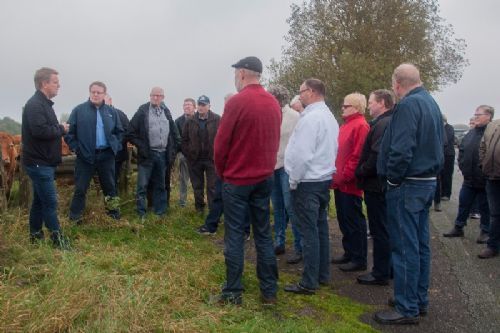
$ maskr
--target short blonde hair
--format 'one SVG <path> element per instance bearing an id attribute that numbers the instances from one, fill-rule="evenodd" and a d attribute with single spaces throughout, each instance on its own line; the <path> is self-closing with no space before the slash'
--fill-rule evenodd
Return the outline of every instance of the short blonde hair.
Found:
<path id="1" fill-rule="evenodd" d="M 353 92 L 355 93 L 348 94 L 344 99 L 347 103 L 347 104 L 351 105 L 356 109 L 357 109 L 359 113 L 364 114 L 367 107 L 367 101 L 366 96 L 358 92 Z"/>

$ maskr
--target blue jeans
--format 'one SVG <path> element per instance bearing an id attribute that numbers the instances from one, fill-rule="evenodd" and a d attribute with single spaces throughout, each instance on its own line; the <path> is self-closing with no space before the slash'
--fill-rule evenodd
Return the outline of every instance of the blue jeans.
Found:
<path id="1" fill-rule="evenodd" d="M 215 190 L 212 205 L 207 216 L 205 220 L 205 225 L 210 232 L 216 232 L 219 222 L 220 224 L 220 219 L 223 213 L 223 209 L 222 190 L 223 182 L 218 176 L 216 179 Z M 249 214 L 245 214 L 245 233 L 250 235 L 250 225 Z"/>
<path id="2" fill-rule="evenodd" d="M 489 233 L 490 218 L 490 214 L 486 192 L 484 188 L 476 188 L 464 185 L 462 185 L 459 196 L 459 202 L 458 213 L 455 222 L 455 227 L 463 228 L 467 224 L 467 220 L 472 212 L 474 207 L 478 207 L 478 211 L 481 215 L 480 224 L 480 229 L 484 232 Z"/>
<path id="3" fill-rule="evenodd" d="M 299 183 L 296 190 L 292 190 L 291 193 L 293 208 L 296 215 L 297 226 L 302 237 L 303 254 L 304 264 L 302 278 L 300 284 L 307 289 L 317 289 L 319 284 L 330 280 L 330 258 L 329 233 L 327 217 L 327 209 L 330 198 L 329 188 L 331 180 L 320 182 L 303 182 Z"/>
<path id="4" fill-rule="evenodd" d="M 302 254 L 301 238 L 297 228 L 291 200 L 289 180 L 289 176 L 282 167 L 274 171 L 274 186 L 271 195 L 271 199 L 273 207 L 274 219 L 275 245 L 278 246 L 284 246 L 286 238 L 286 231 L 288 219 L 292 222 L 292 230 L 294 238 L 294 247 L 297 254 Z"/>
<path id="5" fill-rule="evenodd" d="M 391 250 L 388 231 L 387 230 L 387 209 L 385 197 L 385 193 L 368 191 L 364 190 L 364 198 L 367 210 L 368 219 L 370 230 L 370 234 L 373 241 L 373 265 L 372 274 L 376 279 L 386 280 L 390 278 L 391 260 Z"/>
<path id="6" fill-rule="evenodd" d="M 429 242 L 429 209 L 433 200 L 436 184 L 436 180 L 405 180 L 399 187 L 387 189 L 386 199 L 388 210 L 388 229 L 391 245 L 394 276 L 394 295 L 397 311 L 404 316 L 410 317 L 419 315 L 419 308 L 428 308 L 428 291 L 430 275 L 430 260 L 431 256 Z"/>
<path id="7" fill-rule="evenodd" d="M 224 252 L 226 268 L 226 282 L 222 290 L 223 297 L 239 297 L 244 290 L 241 281 L 244 265 L 244 250 L 246 219 L 247 212 L 249 211 L 257 256 L 257 276 L 260 282 L 260 291 L 264 297 L 275 297 L 277 290 L 278 269 L 274 252 L 271 232 L 269 199 L 273 184 L 273 176 L 254 185 L 239 186 L 224 182 L 222 194 L 223 199 L 225 219 Z"/>
<path id="8" fill-rule="evenodd" d="M 96 153 L 94 164 L 89 163 L 78 157 L 76 158 L 75 173 L 75 188 L 73 198 L 71 203 L 69 216 L 71 220 L 77 220 L 82 217 L 85 206 L 87 190 L 94 175 L 97 171 L 101 188 L 105 196 L 114 197 L 116 196 L 115 174 L 115 157 L 111 148 Z"/>
<path id="9" fill-rule="evenodd" d="M 55 173 L 55 167 L 45 166 L 24 166 L 32 182 L 33 190 L 33 196 L 32 205 L 30 211 L 29 221 L 30 235 L 41 231 L 44 221 L 46 227 L 52 232 L 60 230 L 57 213 L 57 199 L 56 188 L 54 183 Z"/>
<path id="10" fill-rule="evenodd" d="M 488 201 L 490 209 L 490 227 L 489 238 L 487 242 L 487 246 L 496 252 L 500 252 L 500 180 L 487 180 L 486 187 Z"/>
<path id="11" fill-rule="evenodd" d="M 160 215 L 165 214 L 167 206 L 167 193 L 165 185 L 166 161 L 166 153 L 150 150 L 148 159 L 138 164 L 137 189 L 136 197 L 137 211 L 139 216 L 145 216 L 147 208 L 146 201 L 148 186 L 151 182 L 152 192 L 152 196 L 153 210 L 155 214 Z"/>
<path id="12" fill-rule="evenodd" d="M 335 202 L 339 227 L 342 233 L 342 243 L 345 254 L 344 255 L 352 262 L 361 265 L 367 265 L 367 230 L 366 221 L 362 211 L 362 201 L 361 197 L 335 190 Z"/>

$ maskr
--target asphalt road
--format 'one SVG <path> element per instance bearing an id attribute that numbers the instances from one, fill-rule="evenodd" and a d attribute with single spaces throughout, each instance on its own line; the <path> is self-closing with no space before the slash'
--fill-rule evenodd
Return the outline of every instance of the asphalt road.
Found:
<path id="1" fill-rule="evenodd" d="M 431 235 L 432 263 L 429 312 L 426 317 L 422 317 L 418 326 L 385 326 L 377 324 L 372 318 L 373 313 L 365 314 L 361 319 L 382 332 L 462 332 L 473 333 L 500 332 L 500 257 L 484 260 L 478 259 L 477 255 L 484 246 L 475 243 L 479 230 L 479 220 L 469 220 L 464 238 L 443 238 L 442 233 L 449 230 L 453 225 L 458 206 L 458 194 L 461 186 L 462 176 L 456 167 L 451 201 L 442 203 L 443 212 L 434 212 L 431 208 Z M 336 266 L 332 264 L 332 292 L 351 298 L 362 303 L 373 305 L 375 311 L 386 308 L 387 299 L 392 295 L 392 286 L 363 286 L 356 283 L 355 278 L 360 273 L 346 273 L 339 270 Z M 335 255 L 341 254 L 341 237 L 337 221 L 330 220 L 332 250 Z M 280 269 L 292 273 L 300 274 L 303 265 L 286 265 L 286 255 L 278 257 Z M 369 241 L 369 264 L 371 268 L 371 241 Z"/>

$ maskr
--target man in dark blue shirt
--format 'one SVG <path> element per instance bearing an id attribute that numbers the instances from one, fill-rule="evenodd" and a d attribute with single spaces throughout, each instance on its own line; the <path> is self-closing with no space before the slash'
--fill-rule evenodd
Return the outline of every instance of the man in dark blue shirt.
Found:
<path id="1" fill-rule="evenodd" d="M 78 224 L 82 222 L 83 211 L 85 207 L 86 193 L 93 175 L 97 172 L 107 205 L 107 214 L 113 218 L 119 219 L 119 210 L 116 206 L 117 198 L 115 179 L 115 156 L 122 148 L 123 128 L 115 109 L 105 104 L 104 100 L 106 93 L 106 85 L 98 80 L 89 85 L 90 99 L 74 108 L 69 119 L 70 128 L 65 140 L 72 151 L 76 152 L 77 157 L 75 168 L 75 189 L 70 208 L 69 218 Z"/>

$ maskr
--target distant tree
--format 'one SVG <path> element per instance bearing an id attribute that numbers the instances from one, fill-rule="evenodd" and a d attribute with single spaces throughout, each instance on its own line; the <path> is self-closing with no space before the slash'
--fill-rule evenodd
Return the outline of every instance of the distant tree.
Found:
<path id="1" fill-rule="evenodd" d="M 0 132 L 6 132 L 10 134 L 16 135 L 17 134 L 21 134 L 21 124 L 12 119 L 8 117 L 4 117 L 3 119 L 0 119 Z"/>
<path id="2" fill-rule="evenodd" d="M 455 38 L 452 26 L 445 23 L 444 19 L 439 16 L 439 7 L 436 0 L 312 0 L 298 5 L 291 5 L 291 16 L 286 20 L 290 27 L 285 39 L 289 44 L 283 48 L 282 60 L 278 61 L 272 59 L 270 67 L 270 83 L 279 83 L 296 92 L 304 79 L 314 77 L 321 79 L 327 86 L 327 101 L 337 110 L 344 96 L 355 91 L 367 94 L 373 90 L 381 88 L 390 88 L 392 71 L 399 63 L 410 62 L 415 64 L 419 67 L 426 88 L 432 91 L 451 83 L 455 83 L 461 78 L 464 68 L 469 64 L 464 55 L 466 45 L 464 40 Z"/>

